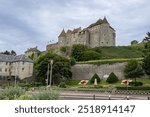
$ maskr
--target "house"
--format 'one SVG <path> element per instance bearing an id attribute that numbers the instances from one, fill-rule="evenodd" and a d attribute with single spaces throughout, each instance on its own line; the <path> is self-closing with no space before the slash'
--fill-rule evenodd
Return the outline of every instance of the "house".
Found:
<path id="1" fill-rule="evenodd" d="M 26 78 L 31 77 L 33 74 L 33 61 L 24 55 L 20 55 L 16 56 L 10 55 L 0 54 L 0 81 L 12 81 L 16 78 L 20 80 L 22 80 Z"/>

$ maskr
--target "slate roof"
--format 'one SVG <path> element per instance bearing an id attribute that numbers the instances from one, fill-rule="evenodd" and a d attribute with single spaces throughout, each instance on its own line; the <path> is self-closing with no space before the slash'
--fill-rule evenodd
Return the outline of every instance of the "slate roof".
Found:
<path id="1" fill-rule="evenodd" d="M 15 62 L 19 61 L 26 62 L 34 62 L 32 60 L 24 55 L 13 56 L 11 55 L 0 54 L 0 62 Z"/>

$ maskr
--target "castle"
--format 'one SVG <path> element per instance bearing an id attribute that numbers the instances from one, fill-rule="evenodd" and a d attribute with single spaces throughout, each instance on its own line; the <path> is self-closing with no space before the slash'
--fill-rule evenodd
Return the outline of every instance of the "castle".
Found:
<path id="1" fill-rule="evenodd" d="M 52 44 L 47 45 L 47 50 L 55 50 L 57 47 L 57 49 L 63 46 L 71 46 L 75 44 L 82 44 L 92 48 L 102 46 L 115 46 L 115 40 L 116 34 L 114 28 L 112 28 L 106 18 L 105 16 L 104 19 L 100 19 L 96 22 L 88 26 L 87 28 L 81 29 L 81 27 L 73 30 L 67 30 L 67 32 L 63 29 L 59 36 L 58 37 L 58 43 Z"/>

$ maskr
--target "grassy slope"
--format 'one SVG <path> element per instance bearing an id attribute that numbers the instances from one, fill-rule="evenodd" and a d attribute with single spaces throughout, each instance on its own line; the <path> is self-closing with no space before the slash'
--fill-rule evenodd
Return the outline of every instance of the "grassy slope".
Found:
<path id="1" fill-rule="evenodd" d="M 142 54 L 143 46 L 135 45 L 137 46 L 123 46 L 109 47 L 100 47 L 102 52 L 102 57 L 105 58 L 138 58 L 142 57 Z"/>

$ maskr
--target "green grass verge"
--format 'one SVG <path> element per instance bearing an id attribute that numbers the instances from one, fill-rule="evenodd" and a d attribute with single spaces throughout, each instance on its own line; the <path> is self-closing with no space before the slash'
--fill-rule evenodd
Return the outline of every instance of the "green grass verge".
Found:
<path id="1" fill-rule="evenodd" d="M 133 59 L 129 58 L 127 59 L 108 59 L 94 60 L 81 62 L 77 62 L 77 64 L 94 64 L 98 65 L 103 64 L 109 64 L 118 63 L 127 62 L 131 60 L 143 61 L 142 60 L 144 59 L 142 58 L 131 58 Z"/>

